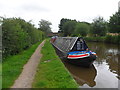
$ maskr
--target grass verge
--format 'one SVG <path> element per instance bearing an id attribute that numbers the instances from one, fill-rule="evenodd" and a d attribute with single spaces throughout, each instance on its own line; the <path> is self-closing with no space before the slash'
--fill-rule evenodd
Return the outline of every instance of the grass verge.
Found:
<path id="1" fill-rule="evenodd" d="M 2 88 L 10 88 L 13 84 L 16 79 L 17 79 L 23 68 L 24 64 L 26 64 L 29 59 L 36 49 L 40 43 L 41 42 L 39 42 L 35 44 L 30 47 L 29 49 L 25 50 L 17 55 L 7 57 L 3 63 L 2 66 L 2 70 L 3 68 L 2 73 Z"/>
<path id="2" fill-rule="evenodd" d="M 49 40 L 46 40 L 46 42 L 41 52 L 42 52 L 43 56 L 41 59 L 41 61 L 39 65 L 38 64 L 38 68 L 33 84 L 33 88 L 77 88 L 78 86 L 71 76 L 69 72 L 65 68 L 63 64 L 60 60 L 58 56 L 56 54 L 54 49 L 50 43 L 49 44 Z"/>
<path id="3" fill-rule="evenodd" d="M 2 89 L 2 65 L 0 61 L 0 90 Z"/>

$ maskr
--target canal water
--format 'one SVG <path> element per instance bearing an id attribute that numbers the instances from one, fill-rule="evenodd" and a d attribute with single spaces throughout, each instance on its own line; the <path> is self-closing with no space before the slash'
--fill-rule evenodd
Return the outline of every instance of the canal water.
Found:
<path id="1" fill-rule="evenodd" d="M 120 72 L 118 68 L 120 68 L 120 63 L 118 66 L 118 56 L 119 58 L 118 51 L 118 45 L 110 44 L 100 43 L 90 42 L 88 43 L 87 44 L 90 50 L 96 52 L 98 57 L 97 58 L 91 67 L 89 68 L 82 67 L 73 65 L 67 62 L 63 62 L 65 66 L 71 74 L 78 84 L 79 84 L 80 88 L 118 88 L 118 80 L 120 80 L 120 73 L 117 72 Z M 64 61 L 63 59 L 62 61 Z"/>

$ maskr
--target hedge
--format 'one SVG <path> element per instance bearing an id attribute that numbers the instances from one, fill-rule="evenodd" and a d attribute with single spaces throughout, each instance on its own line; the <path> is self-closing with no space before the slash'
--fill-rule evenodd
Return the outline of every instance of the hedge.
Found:
<path id="1" fill-rule="evenodd" d="M 2 44 L 3 60 L 6 56 L 10 55 L 14 55 L 21 52 L 22 51 L 28 48 L 32 45 L 44 39 L 44 33 L 36 28 L 29 22 L 26 22 L 25 20 L 18 18 L 3 18 L 2 25 Z"/>
<path id="2" fill-rule="evenodd" d="M 103 37 L 84 37 L 84 38 L 86 41 L 99 42 L 111 43 L 116 44 L 120 44 L 120 35 L 113 36 L 111 35 L 107 35 Z"/>

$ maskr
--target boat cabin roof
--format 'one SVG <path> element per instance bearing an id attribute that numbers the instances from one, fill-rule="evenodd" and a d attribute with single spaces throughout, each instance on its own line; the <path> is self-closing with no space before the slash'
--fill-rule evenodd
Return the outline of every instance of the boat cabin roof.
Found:
<path id="1" fill-rule="evenodd" d="M 87 46 L 83 38 L 81 37 L 56 37 L 56 40 L 52 43 L 55 47 L 61 51 L 66 53 L 70 51 L 74 51 L 78 49 L 77 48 L 78 43 L 76 42 L 83 42 L 85 47 L 87 48 Z"/>

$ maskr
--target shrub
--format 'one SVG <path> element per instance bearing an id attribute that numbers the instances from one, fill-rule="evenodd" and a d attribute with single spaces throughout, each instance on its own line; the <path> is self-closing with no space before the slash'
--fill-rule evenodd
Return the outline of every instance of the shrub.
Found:
<path id="1" fill-rule="evenodd" d="M 39 41 L 40 41 L 44 38 L 42 38 L 44 35 L 45 34 L 41 31 L 35 28 L 34 25 L 33 25 L 30 23 L 25 21 L 25 20 L 18 18 L 4 18 L 2 22 L 2 37 L 3 35 L 2 39 L 3 45 L 2 44 L 3 58 L 4 58 L 9 55 L 13 55 L 18 53 L 24 50 L 25 49 L 29 48 L 30 46 L 38 42 Z"/>
<path id="2" fill-rule="evenodd" d="M 85 37 L 85 40 L 88 41 L 103 42 L 116 44 L 120 44 L 120 35 L 116 36 L 106 35 L 108 36 L 100 37 Z"/>
<path id="3" fill-rule="evenodd" d="M 120 44 L 120 35 L 116 36 L 107 35 L 105 39 L 105 42 L 110 43 Z"/>

